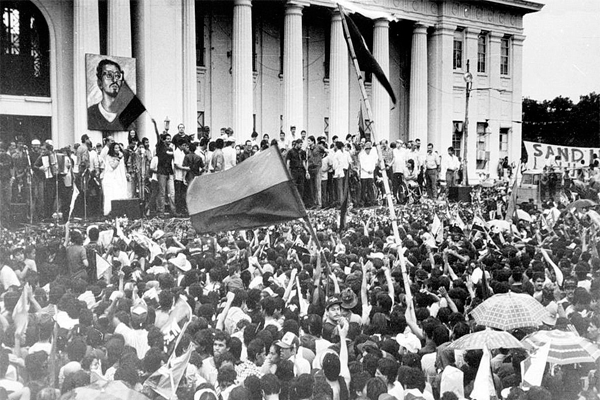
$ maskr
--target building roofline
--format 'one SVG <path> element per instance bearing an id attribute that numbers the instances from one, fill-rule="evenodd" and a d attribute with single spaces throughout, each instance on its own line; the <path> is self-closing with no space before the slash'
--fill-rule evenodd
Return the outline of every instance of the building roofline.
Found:
<path id="1" fill-rule="evenodd" d="M 485 0 L 489 3 L 493 3 L 504 6 L 517 9 L 524 13 L 524 14 L 528 13 L 537 12 L 541 10 L 546 4 L 525 0 Z"/>

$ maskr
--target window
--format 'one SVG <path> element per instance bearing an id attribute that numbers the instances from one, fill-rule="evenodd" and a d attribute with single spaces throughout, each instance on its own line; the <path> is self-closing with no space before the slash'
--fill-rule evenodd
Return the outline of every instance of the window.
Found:
<path id="1" fill-rule="evenodd" d="M 50 96 L 50 81 L 49 77 L 50 69 L 49 53 L 50 49 L 49 36 L 49 30 L 44 18 L 35 5 L 29 1 L 17 1 L 13 2 L 3 1 L 0 5 L 0 72 L 0 93 L 4 94 L 26 96 Z"/>
<path id="2" fill-rule="evenodd" d="M 509 136 L 510 128 L 500 128 L 499 137 L 499 154 L 501 158 L 508 156 Z"/>
<path id="3" fill-rule="evenodd" d="M 476 155 L 477 169 L 485 169 L 489 160 L 489 152 L 488 150 L 486 128 L 488 126 L 487 122 L 477 122 L 477 132 Z"/>
<path id="4" fill-rule="evenodd" d="M 203 7 L 199 7 L 198 4 L 195 8 L 195 19 L 196 41 L 196 66 L 205 67 L 205 40 L 204 36 L 205 28 L 205 16 L 203 11 Z"/>
<path id="5" fill-rule="evenodd" d="M 510 37 L 503 37 L 501 40 L 501 44 L 500 75 L 508 75 L 509 73 L 510 40 Z"/>
<path id="6" fill-rule="evenodd" d="M 485 73 L 486 71 L 487 48 L 487 36 L 485 33 L 481 33 L 478 37 L 478 52 L 477 73 Z"/>
<path id="7" fill-rule="evenodd" d="M 458 69 L 462 69 L 463 59 L 463 48 L 464 38 L 463 31 L 464 30 L 460 29 L 455 31 L 454 37 L 453 52 L 453 69 L 457 70 Z"/>
<path id="8" fill-rule="evenodd" d="M 461 131 L 455 130 L 452 136 L 452 147 L 453 147 L 455 151 L 455 155 L 460 158 L 461 157 L 463 141 L 463 132 Z"/>
<path id="9" fill-rule="evenodd" d="M 257 73 L 257 64 L 258 58 L 257 49 L 257 45 L 259 38 L 259 33 L 260 31 L 258 23 L 258 13 L 254 12 L 252 14 L 252 71 Z"/>

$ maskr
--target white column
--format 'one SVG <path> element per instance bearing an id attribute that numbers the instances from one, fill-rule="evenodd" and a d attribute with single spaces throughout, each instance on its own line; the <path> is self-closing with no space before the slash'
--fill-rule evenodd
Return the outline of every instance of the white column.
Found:
<path id="1" fill-rule="evenodd" d="M 330 40 L 331 40 L 330 51 L 330 72 L 329 76 L 330 82 L 330 137 L 336 136 L 341 137 L 345 137 L 348 132 L 349 118 L 349 82 L 348 78 L 349 74 L 348 51 L 344 36 L 341 15 L 337 10 L 332 13 Z"/>
<path id="2" fill-rule="evenodd" d="M 73 53 L 74 60 L 73 77 L 74 131 L 72 137 L 65 133 L 58 135 L 59 141 L 58 146 L 79 142 L 82 134 L 88 133 L 95 144 L 101 140 L 101 133 L 97 131 L 91 132 L 87 131 L 86 78 L 85 53 L 99 54 L 99 26 L 98 1 L 74 0 L 74 39 L 73 44 L 74 48 Z"/>
<path id="3" fill-rule="evenodd" d="M 186 128 L 186 134 L 193 134 L 196 138 L 197 130 L 197 85 L 196 58 L 196 37 L 195 4 L 195 0 L 183 0 L 183 51 L 182 56 L 183 78 L 183 86 L 182 90 L 183 96 L 183 122 Z"/>
<path id="4" fill-rule="evenodd" d="M 296 126 L 296 133 L 304 129 L 303 82 L 302 66 L 303 62 L 302 37 L 302 12 L 303 6 L 295 4 L 288 3 L 285 10 L 284 27 L 284 45 L 283 68 L 284 97 L 283 118 L 283 129 L 289 140 L 290 130 L 290 126 Z"/>
<path id="5" fill-rule="evenodd" d="M 233 99 L 233 128 L 235 137 L 239 140 L 249 138 L 252 132 L 253 96 L 252 46 L 252 12 L 250 0 L 235 0 L 233 12 L 233 49 L 232 53 Z"/>
<path id="6" fill-rule="evenodd" d="M 132 53 L 131 23 L 130 12 L 130 0 L 107 0 L 107 51 L 108 55 L 114 56 L 131 57 Z M 86 2 L 89 4 L 92 2 Z"/>
<path id="7" fill-rule="evenodd" d="M 379 141 L 385 139 L 389 141 L 390 135 L 390 111 L 391 107 L 389 94 L 373 75 L 372 84 L 372 100 L 373 116 L 376 138 Z M 389 21 L 386 19 L 378 19 L 374 21 L 373 36 L 373 56 L 378 62 L 386 76 L 389 76 Z"/>
<path id="8" fill-rule="evenodd" d="M 510 60 L 513 61 L 508 65 L 513 70 L 509 72 L 512 79 L 512 108 L 511 121 L 521 121 L 522 115 L 522 98 L 523 44 L 526 36 L 520 35 L 514 35 L 512 39 L 512 52 Z M 511 130 L 509 134 L 509 161 L 517 163 L 520 158 L 520 144 L 522 140 L 522 124 L 513 122 Z"/>
<path id="9" fill-rule="evenodd" d="M 410 86 L 409 99 L 409 140 L 419 139 L 429 142 L 428 129 L 428 93 L 427 38 L 427 27 L 421 24 L 416 24 L 413 31 L 412 41 L 411 56 Z"/>
<path id="10" fill-rule="evenodd" d="M 432 84 L 428 86 L 428 142 L 433 143 L 435 149 L 442 151 L 452 145 L 453 109 L 454 94 L 453 90 L 454 74 L 452 69 L 453 41 L 456 25 L 443 23 L 436 25 L 430 41 L 428 53 L 428 82 Z"/>

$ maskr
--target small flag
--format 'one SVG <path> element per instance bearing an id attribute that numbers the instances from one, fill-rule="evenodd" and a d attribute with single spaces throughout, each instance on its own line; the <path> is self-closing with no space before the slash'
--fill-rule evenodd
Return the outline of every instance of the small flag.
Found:
<path id="1" fill-rule="evenodd" d="M 470 398 L 474 400 L 489 400 L 496 397 L 496 393 L 491 372 L 491 357 L 487 346 L 484 346 L 483 353 L 474 383 Z"/>
<path id="2" fill-rule="evenodd" d="M 545 249 L 541 248 L 541 252 L 543 256 L 546 260 L 552 267 L 554 271 L 556 277 L 556 281 L 559 286 L 563 286 L 562 285 L 564 278 L 562 271 L 559 268 L 553 261 L 550 257 Z"/>
<path id="3" fill-rule="evenodd" d="M 541 386 L 543 376 L 548 356 L 551 343 L 549 342 L 536 350 L 530 357 L 521 362 L 522 386 L 528 388 L 535 386 Z"/>
<path id="4" fill-rule="evenodd" d="M 202 175 L 193 180 L 187 191 L 187 204 L 192 224 L 198 233 L 204 233 L 254 228 L 271 225 L 299 218 L 305 218 L 307 214 L 297 189 L 290 176 L 277 145 L 270 148 L 251 157 L 227 171 Z"/>
<path id="5" fill-rule="evenodd" d="M 361 70 L 367 73 L 372 73 L 388 93 L 393 103 L 396 104 L 396 98 L 393 90 L 384 72 L 379 64 L 368 49 L 367 45 L 363 37 L 358 28 L 351 18 L 347 15 L 342 6 L 338 4 L 338 7 L 341 15 L 345 21 L 344 27 L 346 40 L 349 47 L 352 44 Z M 351 43 L 350 44 L 347 37 L 350 36 Z"/>
<path id="6" fill-rule="evenodd" d="M 192 346 L 190 345 L 184 353 L 177 357 L 175 357 L 175 350 L 166 364 L 162 366 L 146 380 L 145 384 L 158 394 L 166 399 L 174 399 L 177 388 L 181 380 L 184 375 L 190 359 L 192 351 Z"/>
<path id="7" fill-rule="evenodd" d="M 15 325 L 15 334 L 21 335 L 24 334 L 27 329 L 28 323 L 28 319 L 29 303 L 28 294 L 31 289 L 28 282 L 26 283 L 19 298 L 15 307 L 13 310 L 12 318 Z"/>
<path id="8" fill-rule="evenodd" d="M 112 265 L 106 260 L 97 253 L 95 255 L 96 259 L 96 263 L 97 277 L 99 279 L 108 271 L 112 268 Z"/>
<path id="9" fill-rule="evenodd" d="M 518 181 L 516 178 L 515 181 L 512 187 L 512 192 L 508 202 L 506 216 L 505 215 L 505 220 L 511 222 L 514 215 L 516 209 L 517 197 L 517 185 Z"/>
<path id="10" fill-rule="evenodd" d="M 358 126 L 360 137 L 361 138 L 365 138 L 366 140 L 366 127 L 362 110 L 362 106 L 359 107 L 358 122 Z"/>
<path id="11" fill-rule="evenodd" d="M 442 222 L 439 218 L 437 214 L 435 214 L 434 217 L 432 225 L 431 232 L 435 239 L 438 244 L 443 242 L 443 224 Z"/>
<path id="12" fill-rule="evenodd" d="M 73 185 L 73 190 L 72 197 L 70 205 L 69 215 L 68 219 L 70 219 L 75 206 L 76 200 L 80 192 L 79 191 L 76 184 Z"/>
<path id="13" fill-rule="evenodd" d="M 146 109 L 145 107 L 129 86 L 126 81 L 123 81 L 122 87 L 121 87 L 115 100 L 114 109 L 118 110 L 122 110 L 119 115 L 119 121 L 123 127 L 128 128 Z"/>

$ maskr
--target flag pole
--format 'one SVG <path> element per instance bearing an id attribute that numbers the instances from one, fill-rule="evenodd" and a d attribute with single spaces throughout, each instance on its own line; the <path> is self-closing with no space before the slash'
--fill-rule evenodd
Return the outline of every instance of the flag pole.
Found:
<path id="1" fill-rule="evenodd" d="M 398 247 L 398 255 L 401 260 L 401 266 L 406 295 L 407 299 L 407 303 L 412 301 L 412 294 L 410 288 L 409 279 L 406 268 L 404 257 L 400 249 L 401 243 L 397 222 L 397 218 L 393 204 L 393 199 L 390 188 L 382 152 L 377 141 L 375 140 L 376 136 L 375 121 L 373 121 L 373 114 L 366 90 L 356 54 L 345 17 L 346 14 L 342 6 L 338 3 L 338 8 L 341 15 L 343 30 L 358 82 L 368 119 L 371 121 L 371 135 L 377 152 L 380 165 L 384 166 L 381 170 L 383 178 L 385 196 L 390 216 L 395 241 Z"/>

